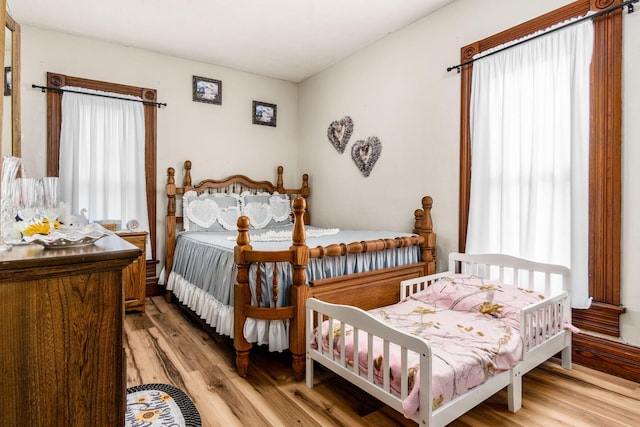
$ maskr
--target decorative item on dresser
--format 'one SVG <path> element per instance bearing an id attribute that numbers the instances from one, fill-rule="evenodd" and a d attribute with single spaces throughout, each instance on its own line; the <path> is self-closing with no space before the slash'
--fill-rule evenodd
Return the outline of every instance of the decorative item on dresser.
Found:
<path id="1" fill-rule="evenodd" d="M 126 311 L 139 311 L 143 312 L 145 309 L 146 287 L 146 250 L 147 232 L 143 231 L 117 231 L 118 236 L 137 247 L 141 252 L 140 256 L 136 259 L 123 271 L 124 293 L 124 302 Z"/>
<path id="2" fill-rule="evenodd" d="M 268 344 L 270 352 L 291 349 L 295 377 L 300 381 L 304 375 L 304 303 L 307 298 L 320 294 L 336 302 L 358 300 L 354 302 L 365 308 L 380 301 L 376 298 L 387 288 L 397 288 L 401 280 L 434 273 L 436 260 L 436 236 L 432 229 L 431 210 L 432 200 L 429 196 L 422 199 L 422 208 L 414 211 L 415 223 L 413 232 L 326 229 L 308 226 L 310 216 L 305 201 L 310 194 L 307 174 L 303 175 L 302 188 L 286 189 L 283 184 L 283 168 L 278 166 L 278 177 L 275 185 L 267 181 L 256 181 L 243 175 L 234 175 L 222 180 L 206 179 L 193 186 L 191 176 L 191 161 L 186 161 L 183 187 L 175 187 L 175 169 L 168 169 L 167 192 L 168 199 L 165 273 L 168 289 L 185 305 L 193 310 L 220 334 L 233 336 L 239 375 L 246 376 L 249 365 L 249 353 L 253 343 Z M 182 215 L 176 215 L 176 198 L 182 202 Z M 396 292 L 386 303 L 396 303 L 398 296 Z M 177 235 L 177 224 L 182 224 L 186 230 Z"/>
<path id="3" fill-rule="evenodd" d="M 124 314 L 123 303 L 122 270 L 140 255 L 140 250 L 116 236 L 108 236 L 90 245 L 72 248 L 48 249 L 36 244 L 14 246 L 11 251 L 0 253 L 0 299 L 2 306 L 0 313 L 0 364 L 4 369 L 2 377 L 2 410 L 0 414 L 0 426 L 123 426 L 126 402 L 126 368 L 123 344 L 123 328 Z"/>

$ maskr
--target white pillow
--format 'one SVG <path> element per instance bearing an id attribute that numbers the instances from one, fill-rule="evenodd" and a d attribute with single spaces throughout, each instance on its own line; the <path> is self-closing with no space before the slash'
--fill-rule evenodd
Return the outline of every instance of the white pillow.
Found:
<path id="1" fill-rule="evenodd" d="M 237 220 L 241 213 L 241 200 L 240 196 L 236 194 L 217 193 L 211 194 L 205 193 L 198 195 L 195 191 L 191 190 L 183 194 L 183 229 L 186 231 L 212 231 L 237 230 Z"/>
<path id="2" fill-rule="evenodd" d="M 247 192 L 242 194 L 242 214 L 248 216 L 252 228 L 257 229 L 284 225 L 288 225 L 292 223 L 291 212 L 291 203 L 288 195 L 276 193 L 265 193 L 251 194 Z"/>

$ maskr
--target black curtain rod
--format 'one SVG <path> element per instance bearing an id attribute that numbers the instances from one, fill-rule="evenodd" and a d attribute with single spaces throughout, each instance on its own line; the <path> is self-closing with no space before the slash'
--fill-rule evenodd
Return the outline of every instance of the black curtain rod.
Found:
<path id="1" fill-rule="evenodd" d="M 448 67 L 447 70 L 449 72 L 455 69 L 459 74 L 462 67 L 483 58 L 490 56 L 494 54 L 537 38 L 571 26 L 584 21 L 588 19 L 592 20 L 600 16 L 621 8 L 628 7 L 628 13 L 634 13 L 634 8 L 633 4 L 638 2 L 639 0 L 628 0 L 622 3 L 576 20 L 568 24 L 549 30 L 513 44 L 486 54 L 479 58 L 470 60 L 457 65 Z"/>
<path id="2" fill-rule="evenodd" d="M 159 108 L 168 106 L 164 103 L 163 103 L 134 99 L 103 94 L 78 91 L 73 90 L 69 89 L 64 89 L 56 87 L 40 86 L 32 83 L 32 88 L 37 88 L 41 89 L 43 93 L 50 90 L 61 92 L 69 92 L 86 95 L 96 96 L 108 98 L 117 99 L 128 101 L 141 102 L 146 105 L 154 105 Z"/>

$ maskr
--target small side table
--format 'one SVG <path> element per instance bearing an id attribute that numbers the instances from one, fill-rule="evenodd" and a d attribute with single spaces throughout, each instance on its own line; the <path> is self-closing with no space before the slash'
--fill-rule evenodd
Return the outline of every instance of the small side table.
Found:
<path id="1" fill-rule="evenodd" d="M 125 311 L 136 311 L 145 312 L 146 284 L 146 246 L 147 232 L 143 231 L 138 232 L 118 231 L 117 235 L 138 248 L 142 251 L 141 255 L 123 270 L 124 296 Z"/>

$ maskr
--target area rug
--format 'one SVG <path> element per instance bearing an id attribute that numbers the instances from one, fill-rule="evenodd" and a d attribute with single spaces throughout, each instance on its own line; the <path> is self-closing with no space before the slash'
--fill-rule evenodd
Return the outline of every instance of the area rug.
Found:
<path id="1" fill-rule="evenodd" d="M 201 427 L 201 419 L 198 411 L 191 399 L 179 388 L 166 384 L 145 384 L 127 388 L 127 408 L 125 418 L 125 427 L 153 427 L 170 426 Z"/>

